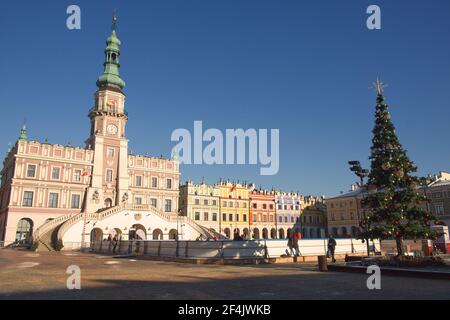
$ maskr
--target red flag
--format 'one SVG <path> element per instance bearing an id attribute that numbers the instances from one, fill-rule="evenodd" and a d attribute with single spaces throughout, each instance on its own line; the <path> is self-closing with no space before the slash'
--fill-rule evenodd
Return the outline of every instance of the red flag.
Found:
<path id="1" fill-rule="evenodd" d="M 82 174 L 82 177 L 88 176 L 88 172 L 86 171 L 85 170 Z"/>

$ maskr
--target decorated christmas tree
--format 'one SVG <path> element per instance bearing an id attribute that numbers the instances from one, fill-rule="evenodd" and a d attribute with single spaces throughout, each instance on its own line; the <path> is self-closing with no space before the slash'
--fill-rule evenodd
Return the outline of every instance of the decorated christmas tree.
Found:
<path id="1" fill-rule="evenodd" d="M 371 151 L 371 168 L 367 185 L 367 192 L 362 203 L 366 214 L 361 224 L 363 231 L 360 237 L 364 239 L 395 239 L 399 256 L 404 254 L 403 239 L 434 239 L 438 236 L 429 226 L 434 217 L 425 209 L 427 200 L 421 189 L 420 179 L 412 174 L 417 171 L 417 167 L 410 161 L 395 132 L 395 127 L 391 121 L 391 117 L 384 99 L 383 90 L 384 84 L 378 80 L 374 85 L 377 90 L 377 101 Z"/>

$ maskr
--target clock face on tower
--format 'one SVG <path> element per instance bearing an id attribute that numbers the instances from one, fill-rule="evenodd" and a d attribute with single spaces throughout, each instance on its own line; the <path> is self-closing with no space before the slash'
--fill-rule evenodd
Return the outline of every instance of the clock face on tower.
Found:
<path id="1" fill-rule="evenodd" d="M 114 124 L 109 124 L 107 127 L 107 131 L 109 134 L 113 134 L 113 135 L 117 134 L 118 130 L 117 126 L 113 125 Z"/>

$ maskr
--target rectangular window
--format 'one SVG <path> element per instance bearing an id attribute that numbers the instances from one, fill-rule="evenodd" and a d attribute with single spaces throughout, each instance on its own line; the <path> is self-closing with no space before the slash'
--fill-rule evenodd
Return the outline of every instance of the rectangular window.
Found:
<path id="1" fill-rule="evenodd" d="M 269 208 L 271 209 L 269 210 L 273 210 L 274 207 L 273 204 L 270 204 Z"/>
<path id="2" fill-rule="evenodd" d="M 225 221 L 226 221 L 226 216 L 225 212 L 222 216 L 222 220 Z"/>
<path id="3" fill-rule="evenodd" d="M 233 202 L 230 201 L 229 203 L 229 207 L 233 207 Z"/>
<path id="4" fill-rule="evenodd" d="M 255 214 L 252 215 L 253 219 L 253 222 L 257 222 L 257 215 Z"/>
<path id="5" fill-rule="evenodd" d="M 52 170 L 52 179 L 55 180 L 59 180 L 60 178 L 60 168 L 58 167 L 53 167 Z"/>
<path id="6" fill-rule="evenodd" d="M 287 205 L 284 205 L 284 210 L 287 210 Z"/>
<path id="7" fill-rule="evenodd" d="M 263 222 L 267 222 L 267 216 L 265 215 L 263 215 Z"/>
<path id="8" fill-rule="evenodd" d="M 282 209 L 282 205 L 278 205 L 278 209 L 281 210 Z"/>
<path id="9" fill-rule="evenodd" d="M 208 221 L 209 220 L 209 216 L 208 212 L 204 212 L 204 216 L 203 219 L 204 221 Z"/>
<path id="10" fill-rule="evenodd" d="M 140 197 L 135 197 L 135 204 L 140 205 L 142 204 L 142 198 Z"/>
<path id="11" fill-rule="evenodd" d="M 240 221 L 239 216 L 239 214 L 235 214 L 236 221 L 235 219 L 235 221 L 239 222 Z"/>
<path id="12" fill-rule="evenodd" d="M 80 182 L 81 180 L 81 170 L 74 170 L 74 182 Z"/>
<path id="13" fill-rule="evenodd" d="M 217 221 L 217 213 L 213 213 L 212 215 L 212 219 L 213 221 Z"/>
<path id="14" fill-rule="evenodd" d="M 243 214 L 243 221 L 246 222 L 247 222 L 247 215 L 245 214 Z"/>
<path id="15" fill-rule="evenodd" d="M 166 199 L 165 202 L 165 212 L 171 212 L 172 210 L 172 201 L 170 199 Z"/>
<path id="16" fill-rule="evenodd" d="M 229 214 L 229 221 L 233 221 L 233 214 Z"/>
<path id="17" fill-rule="evenodd" d="M 436 193 L 432 193 L 432 195 L 431 195 L 433 199 L 443 198 L 442 197 L 442 192 L 434 192 Z"/>
<path id="18" fill-rule="evenodd" d="M 200 220 L 200 212 L 195 212 L 195 220 L 198 221 Z"/>
<path id="19" fill-rule="evenodd" d="M 72 194 L 71 201 L 71 207 L 72 209 L 76 209 L 80 208 L 80 195 L 78 194 Z"/>
<path id="20" fill-rule="evenodd" d="M 28 165 L 27 170 L 27 177 L 30 178 L 34 178 L 36 174 L 36 165 Z"/>
<path id="21" fill-rule="evenodd" d="M 109 169 L 107 169 L 106 174 L 106 182 L 112 182 L 113 180 L 113 170 Z"/>
<path id="22" fill-rule="evenodd" d="M 33 197 L 34 193 L 31 191 L 25 191 L 24 193 L 23 202 L 23 206 L 30 207 L 34 206 L 33 205 Z"/>
<path id="23" fill-rule="evenodd" d="M 279 216 L 279 222 L 282 223 L 283 221 L 283 217 L 281 216 Z"/>
<path id="24" fill-rule="evenodd" d="M 208 200 L 204 200 L 204 205 L 208 205 L 209 204 Z"/>
<path id="25" fill-rule="evenodd" d="M 212 205 L 215 206 L 217 205 L 217 201 L 216 200 L 212 200 Z"/>
<path id="26" fill-rule="evenodd" d="M 257 209 L 257 203 L 253 203 L 253 209 Z"/>
<path id="27" fill-rule="evenodd" d="M 115 152 L 114 148 L 109 147 L 107 150 L 107 157 L 109 158 L 113 158 L 115 153 Z"/>
<path id="28" fill-rule="evenodd" d="M 245 202 L 243 202 L 242 205 L 243 208 L 247 208 L 247 203 Z"/>
<path id="29" fill-rule="evenodd" d="M 289 222 L 288 221 L 288 217 L 287 216 L 283 217 L 285 218 L 285 223 Z"/>
<path id="30" fill-rule="evenodd" d="M 50 193 L 49 196 L 49 207 L 52 208 L 57 208 L 58 206 L 58 202 L 59 194 L 57 193 Z"/>
<path id="31" fill-rule="evenodd" d="M 155 208 L 157 207 L 157 199 L 155 198 L 151 198 L 150 201 L 151 206 Z"/>
<path id="32" fill-rule="evenodd" d="M 227 202 L 225 201 L 223 201 L 222 204 L 223 207 L 227 207 Z"/>
<path id="33" fill-rule="evenodd" d="M 199 199 L 195 199 L 195 205 L 199 205 L 200 201 Z"/>
<path id="34" fill-rule="evenodd" d="M 167 179 L 166 182 L 166 188 L 168 189 L 172 189 L 172 179 Z"/>
<path id="35" fill-rule="evenodd" d="M 267 204 L 263 204 L 263 209 L 266 210 L 267 208 Z"/>
<path id="36" fill-rule="evenodd" d="M 272 222 L 273 222 L 274 218 L 273 220 L 273 215 L 270 215 L 269 217 L 269 221 Z"/>
<path id="37" fill-rule="evenodd" d="M 152 177 L 152 188 L 157 188 L 158 186 L 158 181 L 157 177 Z"/>
<path id="38" fill-rule="evenodd" d="M 141 187 L 142 185 L 142 176 L 135 176 L 135 186 L 137 187 Z"/>
<path id="39" fill-rule="evenodd" d="M 436 204 L 434 205 L 435 209 L 435 214 L 438 215 L 443 215 L 444 213 L 444 207 L 442 203 L 438 203 L 440 204 Z"/>

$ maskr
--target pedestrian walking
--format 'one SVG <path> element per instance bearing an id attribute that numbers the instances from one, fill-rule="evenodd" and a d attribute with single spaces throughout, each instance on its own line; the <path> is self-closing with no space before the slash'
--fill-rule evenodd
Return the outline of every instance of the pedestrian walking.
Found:
<path id="1" fill-rule="evenodd" d="M 330 258 L 331 256 L 333 264 L 335 261 L 336 263 L 335 256 L 335 248 L 337 244 L 335 239 L 334 239 L 332 235 L 330 235 L 328 241 L 328 246 L 327 257 Z"/>
<path id="2" fill-rule="evenodd" d="M 294 255 L 294 249 L 295 251 L 295 256 L 299 256 L 300 254 L 299 248 L 299 244 L 298 243 L 301 237 L 299 231 L 296 231 L 293 235 L 292 239 L 292 243 L 293 253 Z"/>
<path id="3" fill-rule="evenodd" d="M 117 234 L 113 237 L 112 241 L 113 251 L 113 253 L 115 253 L 117 245 L 118 245 L 118 238 Z"/>
<path id="4" fill-rule="evenodd" d="M 286 251 L 288 254 L 288 256 L 292 256 L 294 254 L 293 249 L 293 236 L 291 233 L 288 237 L 288 240 L 287 245 L 289 250 L 286 250 Z"/>

